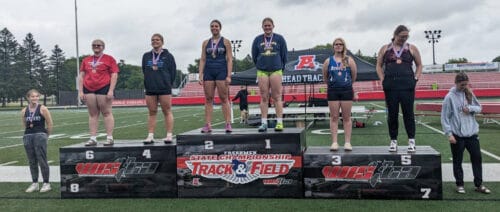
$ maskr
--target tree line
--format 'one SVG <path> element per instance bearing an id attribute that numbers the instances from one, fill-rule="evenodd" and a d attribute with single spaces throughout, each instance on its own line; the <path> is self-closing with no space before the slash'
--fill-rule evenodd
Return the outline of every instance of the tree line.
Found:
<path id="1" fill-rule="evenodd" d="M 21 100 L 21 107 L 23 104 L 23 98 L 28 90 L 33 88 L 38 90 L 44 95 L 43 104 L 46 104 L 47 96 L 55 95 L 57 104 L 59 91 L 76 91 L 76 78 L 77 74 L 75 57 L 66 58 L 64 52 L 59 45 L 55 44 L 48 57 L 34 38 L 33 33 L 28 33 L 21 42 L 17 41 L 12 33 L 7 28 L 3 28 L 0 32 L 0 107 L 6 107 L 7 103 L 13 101 Z M 116 89 L 123 90 L 144 89 L 142 72 L 141 67 L 136 65 L 126 64 L 124 60 L 119 60 L 118 64 L 120 71 Z M 174 83 L 174 87 L 178 87 L 185 75 L 179 69 Z M 79 58 L 80 61 L 88 55 L 84 55 Z"/>

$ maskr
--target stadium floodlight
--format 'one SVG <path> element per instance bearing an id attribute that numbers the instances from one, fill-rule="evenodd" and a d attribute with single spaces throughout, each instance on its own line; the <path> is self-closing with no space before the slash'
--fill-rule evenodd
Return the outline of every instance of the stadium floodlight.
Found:
<path id="1" fill-rule="evenodd" d="M 241 46 L 242 40 L 231 40 L 233 56 L 234 60 L 237 60 L 236 59 L 236 52 L 239 52 L 239 50 Z M 233 61 L 233 73 L 234 73 L 236 69 L 235 62 L 235 61 Z"/>
<path id="2" fill-rule="evenodd" d="M 434 66 L 436 64 L 435 59 L 435 43 L 439 43 L 438 42 L 441 37 L 441 30 L 426 30 L 425 32 L 424 30 L 425 36 L 425 38 L 427 38 L 429 43 L 432 43 L 433 61 Z"/>
<path id="3" fill-rule="evenodd" d="M 239 48 L 241 47 L 242 40 L 231 40 L 233 55 L 234 58 L 236 58 L 236 52 L 239 52 Z"/>

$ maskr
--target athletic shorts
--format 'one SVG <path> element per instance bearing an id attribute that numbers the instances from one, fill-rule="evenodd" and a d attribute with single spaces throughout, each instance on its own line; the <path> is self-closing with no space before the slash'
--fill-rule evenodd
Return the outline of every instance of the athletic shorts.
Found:
<path id="1" fill-rule="evenodd" d="M 239 105 L 240 111 L 246 110 L 244 111 L 248 111 L 248 104 L 240 105 L 242 104 Z"/>
<path id="2" fill-rule="evenodd" d="M 257 70 L 257 77 L 271 77 L 269 76 L 274 75 L 276 74 L 280 76 L 283 76 L 283 72 L 280 68 L 280 70 L 272 71 L 267 71 Z"/>
<path id="3" fill-rule="evenodd" d="M 167 89 L 169 90 L 155 91 L 147 91 L 146 90 L 145 95 L 150 96 L 155 96 L 166 95 L 170 95 L 172 94 L 171 89 Z"/>
<path id="4" fill-rule="evenodd" d="M 352 101 L 354 97 L 354 93 L 351 87 L 347 88 L 328 88 L 327 95 L 327 100 L 330 101 Z"/>
<path id="5" fill-rule="evenodd" d="M 107 95 L 109 91 L 110 87 L 110 84 L 107 85 L 100 89 L 95 91 L 91 91 L 86 88 L 85 87 L 84 85 L 83 89 L 83 93 L 86 94 L 90 94 L 103 95 Z"/>
<path id="6" fill-rule="evenodd" d="M 207 72 L 203 73 L 203 80 L 206 81 L 222 81 L 226 80 L 227 76 L 227 71 L 205 71 Z"/>

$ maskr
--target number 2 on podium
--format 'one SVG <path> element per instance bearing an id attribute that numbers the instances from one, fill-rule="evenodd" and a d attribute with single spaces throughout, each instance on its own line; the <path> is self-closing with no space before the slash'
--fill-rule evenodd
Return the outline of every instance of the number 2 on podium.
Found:
<path id="1" fill-rule="evenodd" d="M 214 147 L 214 142 L 209 140 L 208 140 L 204 142 L 205 146 L 205 149 L 213 149 Z"/>

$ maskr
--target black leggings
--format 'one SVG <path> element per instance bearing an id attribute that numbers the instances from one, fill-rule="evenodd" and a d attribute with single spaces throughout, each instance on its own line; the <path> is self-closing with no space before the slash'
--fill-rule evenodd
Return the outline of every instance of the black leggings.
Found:
<path id="1" fill-rule="evenodd" d="M 401 105 L 403 116 L 404 123 L 407 135 L 409 139 L 415 139 L 415 125 L 414 108 L 415 90 L 384 90 L 387 110 L 388 110 L 387 119 L 389 130 L 390 140 L 397 140 L 399 127 L 398 123 L 399 113 L 399 105 Z"/>
<path id="2" fill-rule="evenodd" d="M 450 144 L 452 154 L 453 162 L 453 171 L 457 186 L 463 186 L 464 184 L 463 178 L 464 178 L 462 166 L 463 156 L 464 151 L 466 148 L 470 155 L 470 157 L 474 179 L 474 185 L 477 187 L 481 186 L 482 182 L 482 158 L 480 150 L 480 146 L 478 136 L 476 135 L 469 137 L 459 137 L 456 135 L 454 135 L 456 142 L 455 144 Z"/>

